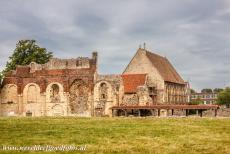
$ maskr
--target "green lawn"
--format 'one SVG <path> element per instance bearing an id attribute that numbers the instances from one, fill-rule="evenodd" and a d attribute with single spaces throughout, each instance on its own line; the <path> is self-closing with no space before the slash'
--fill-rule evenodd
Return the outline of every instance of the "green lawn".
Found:
<path id="1" fill-rule="evenodd" d="M 0 118 L 0 146 L 6 145 L 15 146 L 54 145 L 52 146 L 69 145 L 86 145 L 86 153 L 161 153 L 179 153 L 183 154 L 194 153 L 215 153 L 225 154 L 230 153 L 230 119 L 208 118 L 75 118 L 71 117 L 55 118 L 47 118 Z M 0 153 L 12 153 L 12 151 L 0 151 Z"/>

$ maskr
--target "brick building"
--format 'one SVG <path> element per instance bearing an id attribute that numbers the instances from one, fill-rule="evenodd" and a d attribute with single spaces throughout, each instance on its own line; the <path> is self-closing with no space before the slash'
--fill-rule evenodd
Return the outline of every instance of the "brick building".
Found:
<path id="1" fill-rule="evenodd" d="M 196 101 L 200 101 L 204 104 L 216 104 L 217 102 L 217 97 L 218 93 L 213 92 L 211 93 L 192 93 L 190 96 L 190 98 L 191 102 Z"/>

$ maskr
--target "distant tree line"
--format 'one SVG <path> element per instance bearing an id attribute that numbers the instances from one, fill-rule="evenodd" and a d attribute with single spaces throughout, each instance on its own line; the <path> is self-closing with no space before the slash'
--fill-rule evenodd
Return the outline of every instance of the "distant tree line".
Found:
<path id="1" fill-rule="evenodd" d="M 201 90 L 201 93 L 213 93 L 213 92 L 218 94 L 217 97 L 217 104 L 222 105 L 224 105 L 229 108 L 230 106 L 230 87 L 226 87 L 225 89 L 220 88 L 210 89 L 206 88 Z M 195 100 L 194 100 L 191 102 L 189 103 L 194 105 L 203 104 L 203 101 L 199 98 Z M 191 91 L 191 94 L 193 94 L 197 92 L 193 89 L 189 90 Z"/>
<path id="2" fill-rule="evenodd" d="M 230 106 L 230 87 L 228 87 L 226 88 L 218 94 L 218 100 L 217 101 L 219 105 L 227 105 L 225 106 L 229 108 Z"/>
<path id="3" fill-rule="evenodd" d="M 201 93 L 218 93 L 223 91 L 225 89 L 219 88 L 215 88 L 213 89 L 207 88 L 204 89 L 203 90 L 202 88 Z M 197 93 L 194 89 L 190 89 L 191 94 Z"/>

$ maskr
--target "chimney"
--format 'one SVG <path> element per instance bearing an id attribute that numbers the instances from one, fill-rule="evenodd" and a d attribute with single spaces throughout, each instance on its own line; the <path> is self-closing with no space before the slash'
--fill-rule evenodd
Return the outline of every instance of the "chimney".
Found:
<path id="1" fill-rule="evenodd" d="M 97 52 L 93 52 L 92 55 L 92 59 L 96 60 L 97 62 L 98 54 Z"/>

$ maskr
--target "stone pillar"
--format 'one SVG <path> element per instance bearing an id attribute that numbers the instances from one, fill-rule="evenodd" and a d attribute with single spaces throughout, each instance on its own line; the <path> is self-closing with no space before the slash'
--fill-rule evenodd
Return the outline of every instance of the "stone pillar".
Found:
<path id="1" fill-rule="evenodd" d="M 200 113 L 200 117 L 204 116 L 203 115 L 203 110 L 201 108 Z"/>
<path id="2" fill-rule="evenodd" d="M 217 109 L 215 109 L 215 118 L 217 115 Z"/>
<path id="3" fill-rule="evenodd" d="M 196 115 L 199 116 L 199 111 L 200 110 L 196 109 Z"/>
<path id="4" fill-rule="evenodd" d="M 187 110 L 186 108 L 186 116 L 188 116 L 189 112 L 188 108 Z"/>
<path id="5" fill-rule="evenodd" d="M 138 116 L 140 117 L 141 116 L 141 112 L 139 108 L 138 110 Z"/>
<path id="6" fill-rule="evenodd" d="M 158 118 L 160 115 L 160 109 L 158 109 Z"/>
<path id="7" fill-rule="evenodd" d="M 19 115 L 23 115 L 24 108 L 23 95 L 24 94 L 19 94 L 18 97 L 18 109 L 17 114 Z"/>
<path id="8" fill-rule="evenodd" d="M 127 117 L 128 116 L 127 111 L 125 108 L 124 112 L 125 110 L 125 116 Z"/>
<path id="9" fill-rule="evenodd" d="M 43 93 L 40 94 L 41 99 L 40 97 L 41 107 L 41 115 L 43 116 L 47 116 L 47 106 L 46 97 L 46 93 L 45 92 Z"/>
<path id="10" fill-rule="evenodd" d="M 154 116 L 154 109 L 149 110 L 151 111 L 151 115 Z"/>
<path id="11" fill-rule="evenodd" d="M 114 109 L 112 109 L 112 117 L 114 117 Z"/>

